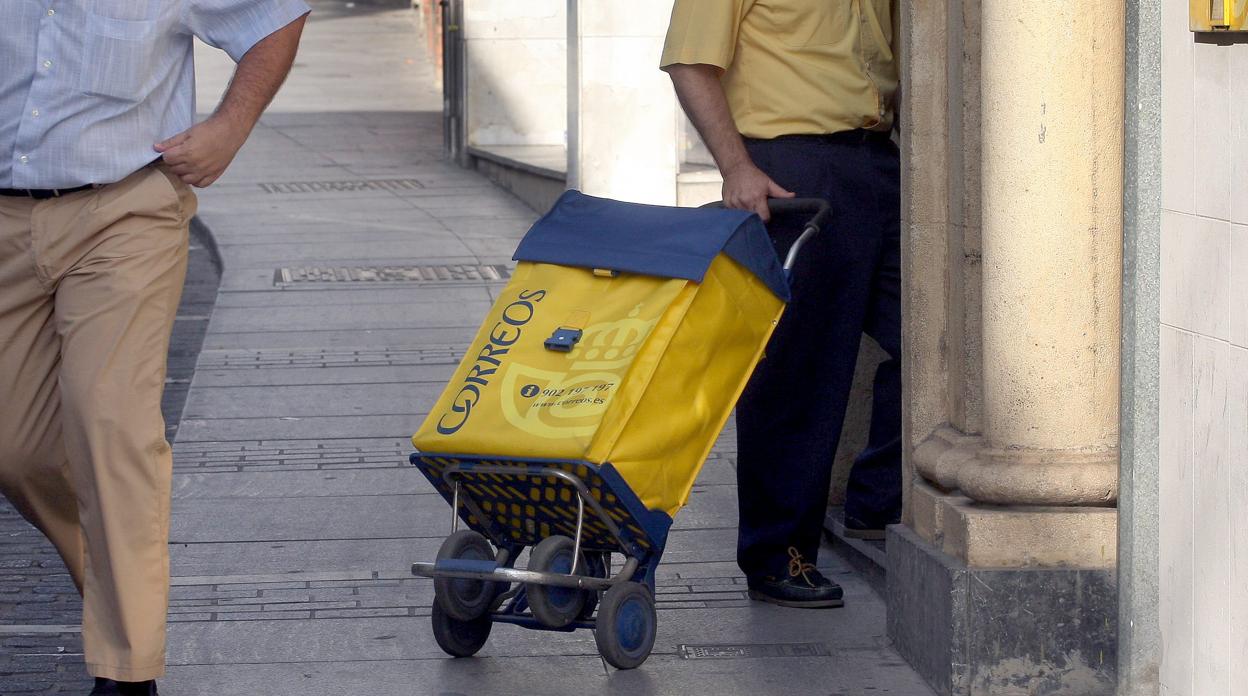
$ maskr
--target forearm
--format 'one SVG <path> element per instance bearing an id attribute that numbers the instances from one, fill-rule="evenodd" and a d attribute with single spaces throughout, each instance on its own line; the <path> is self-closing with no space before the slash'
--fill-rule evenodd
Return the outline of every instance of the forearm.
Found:
<path id="1" fill-rule="evenodd" d="M 193 186 L 204 187 L 211 185 L 224 173 L 284 81 L 292 65 L 306 17 L 301 17 L 256 43 L 240 60 L 226 93 L 212 117 L 164 141 L 154 144 L 154 149 L 183 181 Z"/>
<path id="2" fill-rule="evenodd" d="M 255 44 L 240 60 L 224 96 L 213 116 L 229 119 L 246 133 L 250 132 L 285 80 L 293 64 L 307 15 L 299 18 Z"/>
<path id="3" fill-rule="evenodd" d="M 793 197 L 793 193 L 778 185 L 754 164 L 737 129 L 720 79 L 721 71 L 718 67 L 706 64 L 676 64 L 665 68 L 673 81 L 681 105 L 708 147 L 723 177 L 722 200 L 727 207 L 754 211 L 765 221 L 770 217 L 768 198 L 781 197 Z"/>
<path id="4" fill-rule="evenodd" d="M 724 89 L 720 81 L 721 70 L 716 66 L 704 64 L 676 64 L 666 68 L 673 82 L 675 90 L 682 107 L 702 138 L 720 170 L 725 173 L 752 162 L 733 120 Z"/>

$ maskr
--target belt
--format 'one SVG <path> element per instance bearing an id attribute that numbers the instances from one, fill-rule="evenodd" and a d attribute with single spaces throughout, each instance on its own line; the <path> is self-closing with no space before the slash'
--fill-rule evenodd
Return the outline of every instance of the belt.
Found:
<path id="1" fill-rule="evenodd" d="M 8 189 L 0 188 L 0 196 L 13 197 L 24 197 L 39 200 L 43 200 L 60 197 L 74 193 L 97 188 L 98 186 L 93 184 L 83 186 L 60 189 Z"/>
<path id="2" fill-rule="evenodd" d="M 878 131 L 862 129 L 850 130 L 824 134 L 789 134 L 777 136 L 773 140 L 786 141 L 800 141 L 849 144 L 872 143 L 882 143 L 891 140 L 891 133 L 887 131 Z M 759 139 L 747 138 L 747 140 L 757 140 Z"/>

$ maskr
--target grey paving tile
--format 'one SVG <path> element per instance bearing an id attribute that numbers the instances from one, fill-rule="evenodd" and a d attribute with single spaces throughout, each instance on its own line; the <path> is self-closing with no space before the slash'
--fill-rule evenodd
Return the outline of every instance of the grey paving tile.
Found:
<path id="1" fill-rule="evenodd" d="M 227 575 L 246 572 L 272 574 L 321 571 L 329 568 L 370 573 L 375 571 L 388 572 L 404 577 L 409 576 L 411 562 L 433 558 L 442 540 L 449 531 L 449 520 L 445 518 L 439 526 L 422 530 L 409 530 L 410 534 L 423 533 L 429 535 L 420 538 L 323 540 L 258 543 L 232 541 L 219 543 L 203 542 L 178 547 L 171 564 L 175 576 Z"/>
<path id="2" fill-rule="evenodd" d="M 251 386 L 288 386 L 312 384 L 389 384 L 408 383 L 442 384 L 448 381 L 457 365 L 457 361 L 448 360 L 440 364 L 431 364 L 404 363 L 402 357 L 391 358 L 392 365 L 382 366 L 372 366 L 363 360 L 359 367 L 347 367 L 332 361 L 332 367 L 310 367 L 304 368 L 284 366 L 280 369 L 259 367 L 251 369 L 201 369 L 195 376 L 197 395 L 206 389 Z"/>
<path id="3" fill-rule="evenodd" d="M 437 655 L 439 650 L 433 640 L 427 620 L 416 618 L 372 618 L 368 619 L 329 619 L 294 621 L 261 621 L 172 624 L 169 629 L 169 664 L 242 664 L 338 660 L 375 661 L 415 659 Z M 558 655 L 597 657 L 590 634 L 534 633 L 512 628 L 513 634 L 481 651 L 483 655 L 553 656 Z"/>
<path id="4" fill-rule="evenodd" d="M 309 385 L 238 387 L 211 389 L 194 389 L 189 396 L 184 417 L 189 420 L 299 417 L 320 416 L 344 416 L 424 414 L 430 411 L 444 384 L 441 379 L 420 388 L 410 383 Z"/>
<path id="5" fill-rule="evenodd" d="M 381 348 L 398 345 L 416 345 L 420 344 L 443 345 L 451 344 L 467 345 L 475 335 L 477 326 L 449 328 L 428 328 L 374 329 L 359 331 L 318 330 L 310 328 L 303 331 L 269 332 L 238 332 L 230 333 L 210 331 L 205 339 L 205 350 L 304 348 L 311 346 L 339 348 L 348 347 L 363 347 Z"/>
<path id="6" fill-rule="evenodd" d="M 229 683 L 247 688 L 278 683 L 274 680 L 289 671 L 305 676 L 289 686 L 268 687 L 274 695 L 334 696 L 348 690 L 366 689 L 381 696 L 406 696 L 421 692 L 422 685 L 438 684 L 440 694 L 489 694 L 493 696 L 529 696 L 533 694 L 572 696 L 593 693 L 626 696 L 688 696 L 692 694 L 720 694 L 727 696 L 792 693 L 855 696 L 878 693 L 905 696 L 925 696 L 931 693 L 911 676 L 906 676 L 892 656 L 869 653 L 841 653 L 828 658 L 687 661 L 674 657 L 655 657 L 641 669 L 629 672 L 606 671 L 595 658 L 526 658 L 494 657 L 459 660 L 440 658 L 360 663 L 299 663 L 292 665 L 246 665 L 232 675 L 214 667 L 177 667 L 170 671 L 172 676 L 206 685 Z M 197 687 L 178 695 L 212 694 Z"/>
<path id="7" fill-rule="evenodd" d="M 184 419 L 178 438 L 179 442 L 211 442 L 260 439 L 270 437 L 305 439 L 318 437 L 331 438 L 362 437 L 398 437 L 415 432 L 423 418 L 423 414 L 407 415 L 332 416 L 322 417 L 283 417 L 232 419 Z"/>
<path id="8" fill-rule="evenodd" d="M 502 696 L 529 696 L 533 694 L 580 696 L 607 680 L 600 659 L 594 655 L 572 658 L 495 658 L 454 661 L 447 659 L 396 660 L 357 662 L 314 662 L 231 666 L 228 670 L 216 665 L 177 666 L 170 669 L 170 679 L 187 686 L 178 690 L 177 696 L 215 696 L 219 687 L 227 684 L 243 693 L 263 693 L 273 696 L 339 696 L 344 693 L 363 691 L 380 696 L 411 696 L 415 694 L 486 694 Z M 564 686 L 552 681 L 551 674 L 558 674 L 568 683 Z"/>
<path id="9" fill-rule="evenodd" d="M 426 494 L 431 499 L 424 502 L 419 495 L 371 495 L 347 497 L 181 500 L 172 523 L 171 544 L 213 541 L 271 541 L 337 539 L 400 538 L 418 534 L 421 529 L 443 529 L 445 519 L 442 498 Z"/>
<path id="10" fill-rule="evenodd" d="M 242 243 L 230 243 L 222 245 L 223 255 L 236 261 L 235 267 L 255 267 L 261 265 L 277 267 L 286 267 L 294 265 L 377 265 L 381 263 L 397 264 L 395 259 L 440 260 L 455 257 L 470 259 L 475 257 L 465 256 L 471 248 L 449 234 L 441 239 L 422 239 L 417 232 L 401 232 L 393 239 L 369 239 L 366 245 L 350 239 L 367 239 L 372 236 L 365 233 L 340 234 L 335 241 L 328 242 L 323 238 L 311 238 L 288 235 L 267 235 L 261 238 L 251 238 Z"/>
<path id="11" fill-rule="evenodd" d="M 228 475 L 210 474 L 180 474 L 174 484 L 173 496 L 177 501 L 208 499 L 237 498 L 264 498 L 279 497 L 306 498 L 392 494 L 407 495 L 428 493 L 427 480 L 413 467 L 397 460 L 393 468 L 356 470 L 348 469 L 275 472 L 253 471 Z"/>
<path id="12" fill-rule="evenodd" d="M 358 303 L 323 303 L 318 306 L 285 306 L 279 311 L 257 311 L 253 308 L 218 307 L 213 311 L 211 331 L 222 333 L 284 331 L 298 330 L 314 327 L 320 330 L 359 330 L 433 326 L 477 328 L 490 307 L 490 303 L 478 300 L 461 302 L 457 305 L 433 303 L 370 305 Z"/>
<path id="13" fill-rule="evenodd" d="M 379 283 L 360 287 L 318 287 L 315 292 L 299 292 L 280 289 L 243 293 L 223 293 L 217 300 L 216 307 L 269 309 L 280 307 L 303 306 L 314 306 L 322 304 L 356 304 L 381 307 L 397 304 L 456 304 L 464 302 L 488 302 L 491 298 L 489 290 L 481 286 L 424 284 Z M 463 257 L 458 261 L 439 259 L 436 263 L 460 264 L 471 263 L 471 259 Z"/>

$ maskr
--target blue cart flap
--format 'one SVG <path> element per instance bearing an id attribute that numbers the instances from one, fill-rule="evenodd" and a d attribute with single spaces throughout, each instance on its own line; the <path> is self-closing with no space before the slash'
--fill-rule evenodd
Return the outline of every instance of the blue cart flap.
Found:
<path id="1" fill-rule="evenodd" d="M 549 212 L 530 229 L 515 252 L 514 260 L 626 272 L 701 282 L 714 258 L 722 251 L 753 272 L 782 300 L 789 300 L 789 287 L 764 224 L 756 214 L 738 210 L 670 207 L 630 203 L 594 197 L 571 190 L 564 193 Z"/>

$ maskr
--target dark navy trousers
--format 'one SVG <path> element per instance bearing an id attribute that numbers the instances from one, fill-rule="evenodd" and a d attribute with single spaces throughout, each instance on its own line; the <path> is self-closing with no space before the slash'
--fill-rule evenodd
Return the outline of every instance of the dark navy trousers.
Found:
<path id="1" fill-rule="evenodd" d="M 746 146 L 756 165 L 781 186 L 801 196 L 826 198 L 833 206 L 833 218 L 822 234 L 804 247 L 793 273 L 793 297 L 738 405 L 739 564 L 748 577 L 783 576 L 792 546 L 808 559 L 816 558 L 822 531 L 834 459 L 846 411 L 862 334 L 869 334 L 890 355 L 875 374 L 869 444 L 853 465 L 847 491 L 846 514 L 872 526 L 895 522 L 901 510 L 900 188 L 898 149 L 882 134 L 853 131 L 825 136 L 788 136 L 767 140 L 747 139 Z M 769 228 L 782 257 L 796 237 L 804 220 L 774 218 Z"/>

